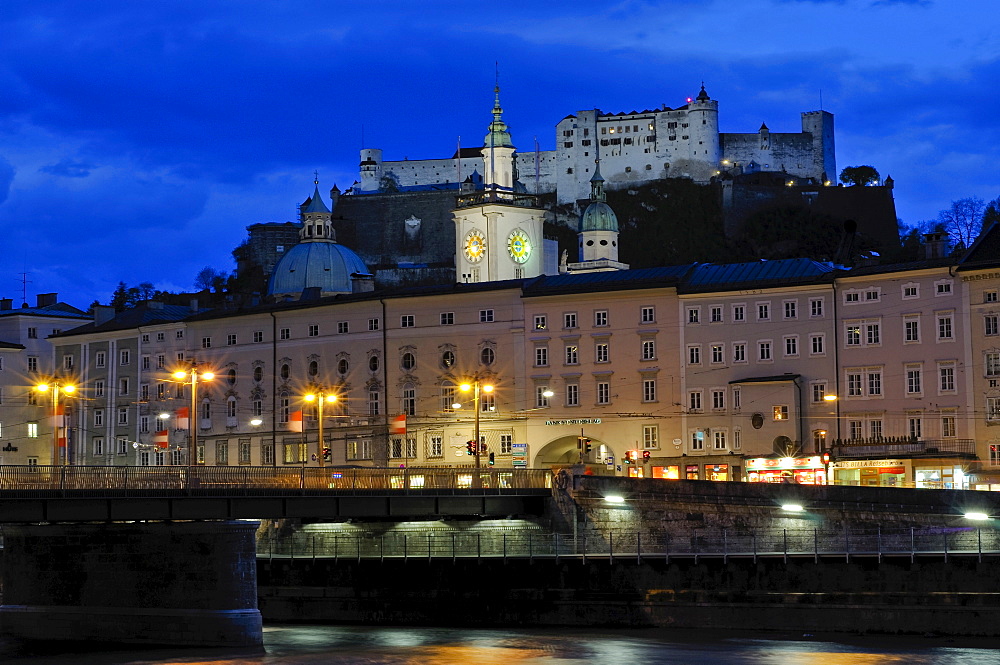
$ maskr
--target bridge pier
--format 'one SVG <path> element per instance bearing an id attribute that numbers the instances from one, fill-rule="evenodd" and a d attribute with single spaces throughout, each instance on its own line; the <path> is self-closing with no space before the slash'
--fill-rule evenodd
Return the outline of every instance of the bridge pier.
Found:
<path id="1" fill-rule="evenodd" d="M 260 647 L 262 643 L 262 620 L 257 605 L 255 538 L 256 521 L 207 521 L 203 522 L 171 522 L 4 525 L 3 603 L 0 607 L 0 634 L 23 639 L 100 641 L 139 644 Z"/>

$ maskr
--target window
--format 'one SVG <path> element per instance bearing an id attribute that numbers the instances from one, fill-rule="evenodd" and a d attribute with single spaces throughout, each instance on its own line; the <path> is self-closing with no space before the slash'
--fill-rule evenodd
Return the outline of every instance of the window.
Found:
<path id="1" fill-rule="evenodd" d="M 643 340 L 641 344 L 641 360 L 655 360 L 656 356 L 655 347 L 655 340 Z"/>
<path id="2" fill-rule="evenodd" d="M 290 328 L 281 328 L 279 331 L 279 340 L 286 340 L 290 339 Z"/>
<path id="3" fill-rule="evenodd" d="M 578 345 L 566 345 L 565 348 L 565 365 L 573 365 L 578 364 Z"/>
<path id="4" fill-rule="evenodd" d="M 712 306 L 710 312 L 710 321 L 713 323 L 719 323 L 723 321 L 722 314 L 722 306 Z"/>
<path id="5" fill-rule="evenodd" d="M 688 363 L 693 365 L 700 364 L 701 360 L 700 353 L 701 349 L 700 345 L 688 345 Z"/>
<path id="6" fill-rule="evenodd" d="M 491 347 L 483 348 L 480 354 L 480 358 L 481 364 L 486 365 L 491 365 L 495 362 L 496 356 L 495 352 Z"/>
<path id="7" fill-rule="evenodd" d="M 166 397 L 166 386 L 162 383 L 158 383 L 156 387 L 156 395 L 157 399 L 163 401 Z"/>
<path id="8" fill-rule="evenodd" d="M 712 431 L 714 446 L 714 450 L 724 450 L 727 448 L 726 435 L 726 430 L 714 429 Z"/>
<path id="9" fill-rule="evenodd" d="M 104 424 L 104 409 L 95 409 L 93 413 L 94 415 L 94 427 L 102 427 Z"/>
<path id="10" fill-rule="evenodd" d="M 700 322 L 700 308 L 693 307 L 687 309 L 687 313 L 688 317 L 687 320 L 689 324 L 696 324 Z"/>
<path id="11" fill-rule="evenodd" d="M 338 373 L 342 376 L 346 375 L 349 372 L 350 366 L 349 360 L 346 358 L 339 358 L 337 365 L 337 369 Z"/>
<path id="12" fill-rule="evenodd" d="M 546 386 L 536 386 L 536 408 L 547 408 L 549 405 L 549 388 Z"/>
<path id="13" fill-rule="evenodd" d="M 986 397 L 986 417 L 987 421 L 994 422 L 1000 421 L 1000 397 Z"/>
<path id="14" fill-rule="evenodd" d="M 129 377 L 124 377 L 119 379 L 119 388 L 118 395 L 129 395 Z"/>
<path id="15" fill-rule="evenodd" d="M 733 363 L 742 363 L 747 362 L 746 353 L 746 343 L 741 342 L 733 344 Z"/>
<path id="16" fill-rule="evenodd" d="M 238 440 L 238 464 L 247 465 L 251 463 L 251 441 L 247 438 L 242 438 Z"/>
<path id="17" fill-rule="evenodd" d="M 360 459 L 369 459 L 372 457 L 370 440 L 349 440 L 347 443 L 347 459 L 353 460 Z"/>
<path id="18" fill-rule="evenodd" d="M 714 344 L 710 346 L 711 350 L 711 362 L 714 364 L 719 364 L 724 362 L 724 346 L 721 344 Z"/>
<path id="19" fill-rule="evenodd" d="M 609 344 L 606 342 L 600 342 L 595 345 L 595 363 L 605 363 L 609 362 Z"/>
<path id="20" fill-rule="evenodd" d="M 232 346 L 237 344 L 237 335 L 235 334 L 228 334 L 227 337 L 227 346 Z"/>
<path id="21" fill-rule="evenodd" d="M 454 312 L 444 312 L 440 314 L 440 325 L 454 325 L 455 319 Z"/>
<path id="22" fill-rule="evenodd" d="M 789 407 L 786 405 L 777 405 L 773 407 L 773 421 L 783 421 L 789 419 Z"/>
<path id="23" fill-rule="evenodd" d="M 811 384 L 811 398 L 813 403 L 819 403 L 823 402 L 826 394 L 826 384 L 822 382 L 816 382 Z"/>
<path id="24" fill-rule="evenodd" d="M 99 351 L 95 353 L 95 366 L 99 368 L 104 368 L 106 365 L 106 353 L 103 351 Z"/>
<path id="25" fill-rule="evenodd" d="M 953 438 L 957 436 L 956 417 L 953 415 L 942 415 L 941 423 L 942 437 L 945 438 Z"/>
<path id="26" fill-rule="evenodd" d="M 27 422 L 27 438 L 37 438 L 39 431 L 37 422 Z"/>
<path id="27" fill-rule="evenodd" d="M 105 380 L 95 380 L 94 385 L 94 393 L 95 397 L 104 397 L 105 393 Z"/>
<path id="28" fill-rule="evenodd" d="M 732 318 L 734 322 L 745 322 L 745 305 L 740 304 L 738 305 L 732 305 Z"/>
<path id="29" fill-rule="evenodd" d="M 30 339 L 36 339 L 37 337 L 37 328 L 33 327 L 28 327 L 27 330 L 27 337 Z"/>
<path id="30" fill-rule="evenodd" d="M 610 403 L 610 383 L 601 381 L 596 384 L 597 404 L 605 405 Z"/>
<path id="31" fill-rule="evenodd" d="M 848 427 L 850 439 L 855 440 L 861 439 L 863 436 L 863 421 L 854 419 L 848 420 Z"/>
<path id="32" fill-rule="evenodd" d="M 120 351 L 120 365 L 124 366 L 130 364 L 130 351 L 126 349 Z"/>
<path id="33" fill-rule="evenodd" d="M 379 356 L 375 355 L 371 355 L 368 360 L 369 370 L 372 372 L 377 372 L 380 366 Z"/>
<path id="34" fill-rule="evenodd" d="M 701 411 L 703 407 L 703 399 L 702 401 L 703 393 L 699 390 L 689 392 L 689 409 L 692 411 Z"/>
<path id="35" fill-rule="evenodd" d="M 920 439 L 922 436 L 922 420 L 920 416 L 914 415 L 908 417 L 908 432 L 910 437 L 914 439 Z"/>
<path id="36" fill-rule="evenodd" d="M 772 360 L 771 340 L 765 340 L 758 342 L 758 360 L 766 362 Z"/>
<path id="37" fill-rule="evenodd" d="M 127 425 L 129 421 L 129 413 L 127 407 L 119 407 L 117 414 L 117 425 Z"/>
<path id="38" fill-rule="evenodd" d="M 429 436 L 428 443 L 427 456 L 434 458 L 443 456 L 443 436 L 439 434 L 433 434 Z"/>
<path id="39" fill-rule="evenodd" d="M 547 317 L 544 315 L 534 315 L 534 330 L 547 330 Z"/>
<path id="40" fill-rule="evenodd" d="M 349 321 L 337 321 L 337 334 L 345 334 L 349 333 Z"/>
<path id="41" fill-rule="evenodd" d="M 400 319 L 400 327 L 402 328 L 415 327 L 415 319 L 414 315 L 402 315 Z"/>
<path id="42" fill-rule="evenodd" d="M 409 371 L 414 368 L 416 363 L 414 353 L 407 352 L 402 355 L 401 360 L 401 366 L 404 370 Z"/>
<path id="43" fill-rule="evenodd" d="M 741 450 L 742 444 L 741 429 L 738 427 L 733 429 L 733 450 Z"/>
<path id="44" fill-rule="evenodd" d="M 882 370 L 867 370 L 868 396 L 882 396 Z"/>
<path id="45" fill-rule="evenodd" d="M 726 391 L 721 389 L 712 390 L 712 409 L 718 410 L 725 409 L 725 399 Z"/>
<path id="46" fill-rule="evenodd" d="M 643 425 L 643 449 L 655 449 L 659 447 L 658 440 L 658 425 Z"/>
<path id="47" fill-rule="evenodd" d="M 880 322 L 872 321 L 864 322 L 859 321 L 846 323 L 845 332 L 845 342 L 847 346 L 877 346 L 881 344 L 880 331 Z"/>
<path id="48" fill-rule="evenodd" d="M 864 292 L 865 300 L 867 302 L 876 302 L 880 301 L 880 289 L 869 289 Z"/>
<path id="49" fill-rule="evenodd" d="M 642 307 L 640 311 L 640 323 L 651 323 L 655 322 L 655 311 L 654 307 Z"/>
<path id="50" fill-rule="evenodd" d="M 175 332 L 175 338 L 178 339 L 183 339 L 184 337 L 184 330 L 178 330 L 176 331 Z"/>
<path id="51" fill-rule="evenodd" d="M 94 437 L 92 440 L 92 455 L 104 455 L 104 437 Z"/>
<path id="52" fill-rule="evenodd" d="M 38 357 L 34 356 L 28 356 L 26 360 L 27 362 L 27 372 L 38 372 Z"/>
<path id="53" fill-rule="evenodd" d="M 935 296 L 946 296 L 951 295 L 952 291 L 952 280 L 943 280 L 935 282 Z"/>
<path id="54" fill-rule="evenodd" d="M 733 399 L 732 403 L 734 409 L 739 410 L 741 407 L 741 388 L 737 386 L 733 388 Z"/>
<path id="55" fill-rule="evenodd" d="M 403 387 L 402 394 L 402 410 L 405 415 L 415 415 L 416 392 L 414 387 L 408 384 Z"/>
<path id="56" fill-rule="evenodd" d="M 937 314 L 937 337 L 938 341 L 954 341 L 953 330 L 953 319 L 951 313 Z"/>
<path id="57" fill-rule="evenodd" d="M 457 387 L 450 381 L 444 381 L 440 388 L 440 394 L 441 410 L 445 412 L 453 412 L 456 401 L 456 395 Z"/>
<path id="58" fill-rule="evenodd" d="M 824 312 L 824 300 L 821 298 L 811 298 L 809 302 L 810 302 L 810 316 L 814 318 L 822 317 Z"/>
<path id="59" fill-rule="evenodd" d="M 939 382 L 939 392 L 954 392 L 956 388 L 955 385 L 955 366 L 952 364 L 942 364 L 938 366 Z"/>
<path id="60" fill-rule="evenodd" d="M 785 319 L 793 319 L 797 318 L 797 301 L 792 300 L 783 302 L 784 316 Z"/>
<path id="61" fill-rule="evenodd" d="M 496 393 L 488 393 L 482 394 L 481 392 L 480 399 L 480 411 L 484 413 L 489 412 L 494 412 L 496 409 Z"/>
<path id="62" fill-rule="evenodd" d="M 770 319 L 770 302 L 764 302 L 762 303 L 757 303 L 757 321 L 766 321 Z"/>
<path id="63" fill-rule="evenodd" d="M 252 338 L 254 343 L 262 343 L 264 339 L 264 335 L 263 331 L 254 331 Z"/>
<path id="64" fill-rule="evenodd" d="M 606 327 L 609 325 L 608 312 L 605 310 L 598 310 L 594 312 L 594 327 Z"/>
<path id="65" fill-rule="evenodd" d="M 548 350 L 546 346 L 535 347 L 535 366 L 543 367 L 548 365 Z"/>
<path id="66" fill-rule="evenodd" d="M 902 299 L 915 299 L 919 297 L 919 285 L 914 283 L 910 283 L 902 285 Z"/>
<path id="67" fill-rule="evenodd" d="M 380 320 L 377 318 L 370 318 L 368 321 L 368 331 L 376 331 L 380 330 Z"/>
<path id="68" fill-rule="evenodd" d="M 798 336 L 786 336 L 784 339 L 784 356 L 798 356 Z"/>
<path id="69" fill-rule="evenodd" d="M 852 304 L 860 302 L 860 293 L 856 291 L 849 291 L 844 293 L 844 300 L 845 304 Z"/>
<path id="70" fill-rule="evenodd" d="M 217 441 L 215 446 L 216 450 L 216 465 L 228 465 L 228 456 L 229 448 L 228 441 Z"/>
<path id="71" fill-rule="evenodd" d="M 998 336 L 998 315 L 994 314 L 989 314 L 984 316 L 984 336 Z"/>
<path id="72" fill-rule="evenodd" d="M 212 346 L 212 338 L 208 336 L 202 338 L 201 343 L 202 348 L 211 348 Z"/>
<path id="73" fill-rule="evenodd" d="M 921 376 L 922 372 L 920 367 L 911 366 L 906 368 L 905 372 L 906 380 L 906 393 L 909 395 L 917 395 L 922 393 L 922 389 Z"/>
<path id="74" fill-rule="evenodd" d="M 308 337 L 315 337 L 319 335 L 319 328 L 318 324 L 310 324 L 308 327 Z"/>
<path id="75" fill-rule="evenodd" d="M 904 343 L 919 343 L 920 339 L 919 328 L 919 316 L 916 315 L 904 316 Z"/>
<path id="76" fill-rule="evenodd" d="M 564 316 L 564 329 L 573 329 L 577 327 L 577 313 L 565 313 Z"/>
<path id="77" fill-rule="evenodd" d="M 494 309 L 485 309 L 479 311 L 479 319 L 481 323 L 485 323 L 494 322 Z"/>
<path id="78" fill-rule="evenodd" d="M 368 390 L 368 414 L 372 416 L 380 415 L 380 391 L 376 390 Z"/>
<path id="79" fill-rule="evenodd" d="M 656 401 L 656 379 L 646 379 L 642 381 L 643 399 L 644 402 L 651 402 Z"/>
<path id="80" fill-rule="evenodd" d="M 996 377 L 1000 376 L 1000 352 L 986 352 L 984 355 L 984 369 L 986 377 Z"/>
<path id="81" fill-rule="evenodd" d="M 691 431 L 691 450 L 695 451 L 699 451 L 704 450 L 704 437 L 705 435 L 703 431 L 696 431 Z"/>
<path id="82" fill-rule="evenodd" d="M 579 386 L 576 384 L 566 384 L 566 406 L 579 406 Z"/>
<path id="83" fill-rule="evenodd" d="M 825 334 L 814 334 L 810 336 L 810 355 L 821 355 L 825 353 Z"/>

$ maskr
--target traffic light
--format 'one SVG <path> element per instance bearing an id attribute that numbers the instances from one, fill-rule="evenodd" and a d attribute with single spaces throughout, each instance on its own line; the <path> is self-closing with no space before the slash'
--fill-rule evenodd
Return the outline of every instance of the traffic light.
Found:
<path id="1" fill-rule="evenodd" d="M 332 461 L 332 450 L 328 447 L 324 447 L 322 451 L 323 459 L 325 461 Z"/>
<path id="2" fill-rule="evenodd" d="M 493 466 L 495 463 L 495 455 L 492 451 L 491 453 L 490 451 L 488 461 L 489 466 Z"/>
<path id="3" fill-rule="evenodd" d="M 643 460 L 648 462 L 651 456 L 651 452 L 645 449 L 642 453 Z"/>
<path id="4" fill-rule="evenodd" d="M 592 440 L 589 438 L 584 438 L 583 440 L 584 446 L 584 450 L 585 454 L 591 453 L 592 449 Z"/>
<path id="5" fill-rule="evenodd" d="M 475 453 L 475 442 L 474 440 L 471 440 L 467 441 L 467 454 L 470 455 L 474 455 Z"/>

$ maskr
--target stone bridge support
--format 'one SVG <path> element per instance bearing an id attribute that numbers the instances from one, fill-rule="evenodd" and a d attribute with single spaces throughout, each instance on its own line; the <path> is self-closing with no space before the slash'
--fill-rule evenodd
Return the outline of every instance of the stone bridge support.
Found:
<path id="1" fill-rule="evenodd" d="M 133 523 L 4 525 L 3 604 L 0 608 L 0 634 L 23 639 L 100 641 L 139 644 L 257 647 L 262 646 L 262 619 L 257 607 L 255 537 L 256 521 L 207 521 L 203 522 L 147 522 Z"/>

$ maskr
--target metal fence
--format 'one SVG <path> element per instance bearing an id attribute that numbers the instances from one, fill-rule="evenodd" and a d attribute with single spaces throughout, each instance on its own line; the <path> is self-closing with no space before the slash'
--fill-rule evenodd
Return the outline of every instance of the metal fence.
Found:
<path id="1" fill-rule="evenodd" d="M 841 530 L 807 529 L 777 529 L 750 531 L 707 530 L 681 536 L 662 533 L 616 531 L 576 535 L 533 531 L 495 532 L 458 532 L 454 531 L 396 532 L 359 531 L 348 533 L 299 533 L 282 537 L 267 533 L 258 540 L 257 557 L 270 559 L 323 558 L 341 559 L 540 558 L 614 559 L 733 558 L 815 558 L 843 557 L 846 561 L 856 557 L 878 558 L 890 557 L 935 557 L 947 559 L 954 556 L 1000 557 L 1000 531 L 989 528 L 942 528 L 847 529 Z"/>
<path id="2" fill-rule="evenodd" d="M 99 492 L 103 494 L 141 490 L 170 490 L 215 489 L 242 495 L 262 494 L 300 490 L 338 490 L 355 494 L 376 493 L 393 490 L 402 492 L 477 490 L 501 494 L 520 489 L 544 489 L 552 487 L 552 474 L 549 470 L 531 469 L 414 468 L 272 467 L 246 466 L 220 467 L 152 466 L 148 467 L 56 466 L 0 466 L 0 490 L 12 494 L 42 490 Z"/>

